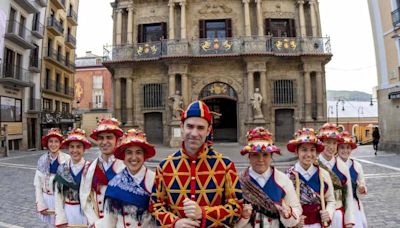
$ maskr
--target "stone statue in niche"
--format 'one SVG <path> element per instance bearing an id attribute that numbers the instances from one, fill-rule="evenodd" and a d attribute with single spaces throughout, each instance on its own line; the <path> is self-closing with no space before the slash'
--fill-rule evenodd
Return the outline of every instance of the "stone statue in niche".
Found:
<path id="1" fill-rule="evenodd" d="M 261 105 L 262 107 L 262 102 L 263 98 L 259 90 L 259 88 L 255 88 L 255 91 L 252 98 L 251 99 L 252 106 L 254 111 L 254 117 L 255 119 L 259 119 L 263 118 L 262 110 Z"/>
<path id="2" fill-rule="evenodd" d="M 180 118 L 181 113 L 183 109 L 183 100 L 181 94 L 180 96 L 180 91 L 177 90 L 174 95 L 170 96 L 169 99 L 171 102 L 171 108 L 172 116 L 173 120 L 179 120 Z"/>

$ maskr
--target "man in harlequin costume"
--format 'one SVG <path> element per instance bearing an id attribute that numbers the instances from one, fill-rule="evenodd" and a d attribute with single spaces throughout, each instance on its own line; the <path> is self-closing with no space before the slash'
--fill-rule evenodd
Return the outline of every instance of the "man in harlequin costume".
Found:
<path id="1" fill-rule="evenodd" d="M 210 148 L 207 144 L 206 139 L 212 128 L 212 117 L 209 109 L 205 103 L 201 101 L 193 101 L 181 115 L 181 128 L 183 140 L 182 145 L 180 150 L 170 155 L 159 164 L 156 171 L 156 177 L 150 204 L 150 209 L 156 220 L 158 226 L 165 227 L 219 227 L 232 226 L 240 218 L 241 212 L 242 197 L 239 180 L 234 163 L 226 157 Z"/>
<path id="2" fill-rule="evenodd" d="M 242 217 L 235 227 L 240 228 L 244 227 L 265 228 L 293 227 L 298 224 L 302 210 L 301 206 L 293 185 L 289 178 L 283 173 L 271 165 L 273 153 L 280 154 L 280 149 L 273 144 L 272 135 L 268 130 L 262 127 L 257 127 L 247 132 L 247 145 L 241 151 L 241 155 L 248 155 L 250 166 L 240 175 L 240 181 L 244 200 L 247 205 L 251 205 L 253 213 L 249 214 L 242 213 Z"/>
<path id="3" fill-rule="evenodd" d="M 82 209 L 87 217 L 89 225 L 100 224 L 104 214 L 104 196 L 108 183 L 114 176 L 125 168 L 123 161 L 115 158 L 113 152 L 118 143 L 120 138 L 123 134 L 119 121 L 113 118 L 109 118 L 107 119 L 102 119 L 98 124 L 96 129 L 92 133 L 90 137 L 97 141 L 101 153 L 90 165 L 85 171 L 85 174 L 81 181 L 80 192 L 80 197 Z"/>
<path id="4" fill-rule="evenodd" d="M 39 214 L 42 221 L 47 223 L 51 227 L 55 227 L 55 205 L 53 189 L 53 181 L 56 173 L 59 166 L 67 161 L 71 156 L 60 151 L 61 142 L 65 139 L 61 133 L 60 129 L 56 128 L 52 128 L 48 131 L 47 135 L 43 136 L 41 142 L 43 147 L 49 150 L 39 158 L 37 168 L 35 175 L 34 180 L 36 203 L 37 210 Z"/>
<path id="5" fill-rule="evenodd" d="M 362 165 L 357 161 L 350 157 L 351 153 L 357 148 L 357 146 L 353 139 L 352 135 L 349 132 L 345 131 L 340 134 L 340 139 L 338 147 L 338 158 L 342 159 L 346 164 L 349 169 L 352 184 L 353 196 L 354 204 L 353 202 L 355 217 L 355 228 L 367 228 L 367 222 L 363 207 L 361 200 L 367 194 L 367 190 Z"/>
<path id="6" fill-rule="evenodd" d="M 331 223 L 334 212 L 336 208 L 332 182 L 329 173 L 317 164 L 317 153 L 324 151 L 324 145 L 316 136 L 314 129 L 310 128 L 303 128 L 295 133 L 294 139 L 290 140 L 287 146 L 288 151 L 296 153 L 298 160 L 295 164 L 286 171 L 295 188 L 296 194 L 300 201 L 304 213 L 301 215 L 299 224 L 295 227 L 317 228 L 326 227 Z"/>
<path id="7" fill-rule="evenodd" d="M 331 179 L 334 187 L 334 191 L 336 202 L 336 210 L 333 216 L 331 228 L 353 227 L 355 223 L 353 200 L 353 193 L 351 183 L 351 179 L 348 167 L 346 165 L 342 160 L 336 158 L 338 142 L 340 141 L 340 136 L 336 124 L 326 123 L 320 129 L 318 133 L 318 138 L 323 142 L 325 147 L 323 151 L 319 156 L 319 165 L 330 173 Z"/>
<path id="8" fill-rule="evenodd" d="M 146 160 L 154 156 L 156 152 L 153 145 L 148 143 L 144 132 L 137 129 L 130 129 L 124 136 L 120 145 L 114 150 L 115 157 L 124 161 L 126 168 L 115 176 L 109 183 L 105 195 L 105 211 L 102 223 L 102 227 L 106 228 L 113 227 L 119 228 L 138 227 L 150 228 L 155 227 L 152 217 L 148 210 L 150 197 L 154 182 L 155 177 L 155 173 L 143 164 Z"/>

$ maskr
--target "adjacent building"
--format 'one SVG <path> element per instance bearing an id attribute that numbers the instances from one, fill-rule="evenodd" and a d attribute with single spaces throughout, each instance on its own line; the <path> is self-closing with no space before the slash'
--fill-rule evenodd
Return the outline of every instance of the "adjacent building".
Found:
<path id="1" fill-rule="evenodd" d="M 398 151 L 400 148 L 400 123 L 399 119 L 400 113 L 400 30 L 400 0 L 382 1 L 368 0 L 370 12 L 372 28 L 374 37 L 377 68 L 378 79 L 377 98 L 379 114 L 379 126 L 381 135 L 380 146 L 383 150 Z"/>
<path id="2" fill-rule="evenodd" d="M 145 0 L 117 0 L 111 3 L 113 10 L 113 46 L 108 48 L 110 60 L 103 63 L 113 74 L 114 108 L 115 116 L 122 121 L 124 128 L 137 127 L 144 129 L 150 141 L 175 146 L 179 145 L 180 134 L 178 116 L 174 114 L 178 109 L 187 106 L 192 100 L 203 99 L 213 111 L 222 114 L 214 117 L 214 140 L 220 141 L 244 142 L 246 131 L 256 126 L 264 126 L 273 133 L 276 141 L 287 142 L 292 136 L 295 130 L 303 126 L 316 127 L 327 121 L 326 106 L 325 64 L 331 60 L 330 40 L 321 36 L 320 12 L 317 0 L 282 1 L 270 0 Z"/>
<path id="3" fill-rule="evenodd" d="M 44 33 L 44 23 L 47 0 L 5 0 L 0 2 L 0 109 L 1 113 L 0 118 L 0 126 L 8 125 L 8 142 L 10 150 L 22 150 L 38 148 L 40 145 L 40 136 L 38 132 L 40 120 L 39 118 L 40 106 L 40 79 L 42 48 L 42 44 Z"/>
<path id="4" fill-rule="evenodd" d="M 65 135 L 73 127 L 74 117 L 72 114 L 72 107 L 74 100 L 74 84 L 75 62 L 76 36 L 78 21 L 78 10 L 79 0 L 48 0 L 46 11 L 45 26 L 42 55 L 43 57 L 41 71 L 41 83 L 40 81 L 42 106 L 41 119 L 41 135 L 46 134 L 49 129 L 53 127 L 59 127 Z"/>
<path id="5" fill-rule="evenodd" d="M 78 121 L 77 124 L 88 133 L 95 129 L 98 121 L 102 118 L 112 116 L 112 82 L 111 73 L 102 64 L 104 57 L 96 55 L 88 51 L 85 56 L 76 58 L 75 62 L 76 66 L 75 83 L 75 97 L 73 105 L 73 113 Z"/>

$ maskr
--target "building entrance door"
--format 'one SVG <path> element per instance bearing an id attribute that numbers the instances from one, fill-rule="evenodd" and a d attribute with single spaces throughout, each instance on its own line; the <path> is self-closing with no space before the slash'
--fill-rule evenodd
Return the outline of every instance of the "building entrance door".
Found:
<path id="1" fill-rule="evenodd" d="M 293 115 L 294 117 L 294 111 L 291 109 L 279 109 L 275 111 L 275 141 L 278 142 L 282 142 L 287 143 L 292 137 L 294 133 L 294 120 Z"/>
<path id="2" fill-rule="evenodd" d="M 203 100 L 207 104 L 211 111 L 221 114 L 222 115 L 214 115 L 213 131 L 213 135 L 214 141 L 219 142 L 237 142 L 237 99 L 236 92 L 227 84 L 220 82 L 216 82 L 205 86 L 200 94 L 199 99 Z"/>
<path id="3" fill-rule="evenodd" d="M 148 140 L 151 144 L 162 144 L 163 142 L 163 130 L 162 117 L 162 113 L 158 113 L 154 112 L 155 113 L 146 113 L 145 115 L 145 119 L 144 130 L 146 134 L 146 136 Z"/>

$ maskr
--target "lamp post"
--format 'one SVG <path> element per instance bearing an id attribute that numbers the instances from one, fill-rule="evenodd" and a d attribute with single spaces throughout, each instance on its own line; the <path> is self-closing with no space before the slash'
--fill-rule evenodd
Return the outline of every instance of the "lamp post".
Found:
<path id="1" fill-rule="evenodd" d="M 338 99 L 336 103 L 336 124 L 338 127 L 338 109 L 339 103 L 342 103 L 342 111 L 346 110 L 344 109 L 344 105 L 345 101 L 341 99 Z"/>

